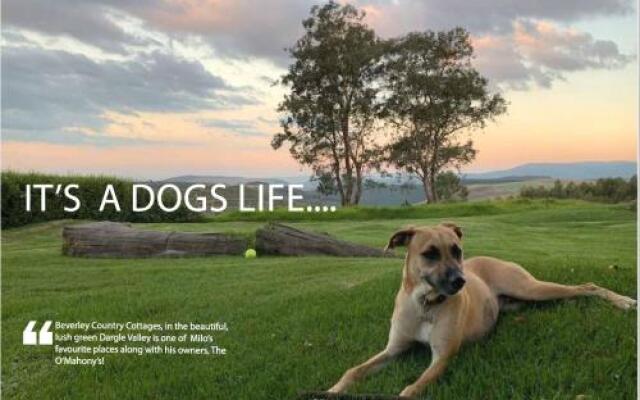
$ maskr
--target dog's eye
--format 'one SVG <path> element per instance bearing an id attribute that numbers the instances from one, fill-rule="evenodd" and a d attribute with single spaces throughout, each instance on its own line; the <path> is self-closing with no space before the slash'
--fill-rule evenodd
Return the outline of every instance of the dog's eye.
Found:
<path id="1" fill-rule="evenodd" d="M 440 259 L 440 252 L 437 247 L 432 246 L 422 253 L 423 257 L 430 261 L 436 261 Z"/>
<path id="2" fill-rule="evenodd" d="M 460 259 L 462 255 L 462 251 L 458 245 L 454 244 L 451 248 L 451 252 L 452 256 L 456 259 Z"/>

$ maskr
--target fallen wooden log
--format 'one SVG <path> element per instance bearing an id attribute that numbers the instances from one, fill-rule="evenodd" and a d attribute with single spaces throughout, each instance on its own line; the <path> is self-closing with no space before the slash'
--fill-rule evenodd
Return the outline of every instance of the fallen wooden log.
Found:
<path id="1" fill-rule="evenodd" d="M 283 224 L 271 223 L 257 230 L 256 235 L 256 249 L 259 255 L 284 255 L 293 256 L 316 255 L 326 255 L 350 257 L 379 257 L 384 256 L 384 252 L 379 249 L 335 239 L 325 234 L 319 234 L 301 230 Z"/>
<path id="2" fill-rule="evenodd" d="M 128 224 L 112 222 L 96 222 L 87 224 L 71 225 L 63 228 L 63 254 L 73 256 L 112 258 L 126 258 L 188 256 L 202 256 L 228 254 L 241 254 L 247 249 L 247 242 L 245 238 L 218 233 L 194 233 L 147 231 L 135 229 Z"/>

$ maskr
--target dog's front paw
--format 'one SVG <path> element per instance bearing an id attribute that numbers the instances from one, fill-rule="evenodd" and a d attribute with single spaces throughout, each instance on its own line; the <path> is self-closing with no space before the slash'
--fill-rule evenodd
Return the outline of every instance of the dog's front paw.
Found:
<path id="1" fill-rule="evenodd" d="M 399 395 L 400 397 L 405 398 L 413 398 L 419 394 L 421 392 L 413 385 L 408 385 Z"/>
<path id="2" fill-rule="evenodd" d="M 329 393 L 333 393 L 335 394 L 342 393 L 344 390 L 339 383 L 338 383 L 326 391 Z"/>

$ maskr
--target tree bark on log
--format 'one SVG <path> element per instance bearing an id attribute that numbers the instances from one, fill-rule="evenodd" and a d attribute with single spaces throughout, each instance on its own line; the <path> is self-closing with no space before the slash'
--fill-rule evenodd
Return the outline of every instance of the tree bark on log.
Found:
<path id="1" fill-rule="evenodd" d="M 62 250 L 64 255 L 104 258 L 126 258 L 200 256 L 228 254 L 238 255 L 243 253 L 247 247 L 247 242 L 245 238 L 217 233 L 194 233 L 145 231 L 132 228 L 129 224 L 110 222 L 97 222 L 85 224 L 65 226 L 63 230 L 63 245 Z"/>
<path id="2" fill-rule="evenodd" d="M 385 255 L 382 250 L 362 245 L 352 243 L 335 239 L 327 235 L 314 233 L 293 228 L 286 225 L 273 223 L 265 226 L 257 230 L 256 235 L 256 249 L 259 255 L 283 255 L 294 256 L 317 255 L 325 255 L 349 257 L 381 257 Z"/>

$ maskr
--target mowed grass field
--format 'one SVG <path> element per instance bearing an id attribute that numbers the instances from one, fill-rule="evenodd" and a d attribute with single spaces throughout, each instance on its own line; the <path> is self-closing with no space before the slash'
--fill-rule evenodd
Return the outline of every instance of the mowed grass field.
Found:
<path id="1" fill-rule="evenodd" d="M 302 391 L 327 389 L 345 370 L 384 348 L 394 297 L 400 283 L 402 259 L 260 257 L 252 261 L 237 257 L 174 259 L 104 260 L 70 258 L 61 255 L 61 221 L 3 231 L 2 240 L 2 394 L 5 399 L 288 399 Z M 428 388 L 424 399 L 636 399 L 636 311 L 624 312 L 594 297 L 566 301 L 532 305 L 503 315 L 493 333 L 482 341 L 465 346 L 436 384 Z M 428 212 L 417 213 L 421 218 L 312 221 L 291 224 L 381 248 L 394 230 L 407 224 L 432 224 L 451 219 L 465 228 L 465 256 L 490 255 L 518 262 L 539 278 L 570 284 L 590 281 L 636 298 L 636 214 L 627 207 L 577 202 L 540 202 L 535 207 L 503 203 L 498 213 L 457 216 L 455 204 L 443 207 L 437 218 L 428 218 Z M 218 336 L 218 342 L 230 351 L 225 357 L 106 355 L 106 366 L 78 367 L 54 365 L 52 347 L 22 346 L 21 334 L 28 320 L 81 321 L 207 322 L 222 320 L 229 322 L 229 332 Z M 429 364 L 429 351 L 419 345 L 386 368 L 355 386 L 351 392 L 396 394 L 415 380 Z M 249 235 L 264 222 L 213 222 L 191 224 L 147 224 L 141 228 L 187 231 L 230 231 Z"/>

